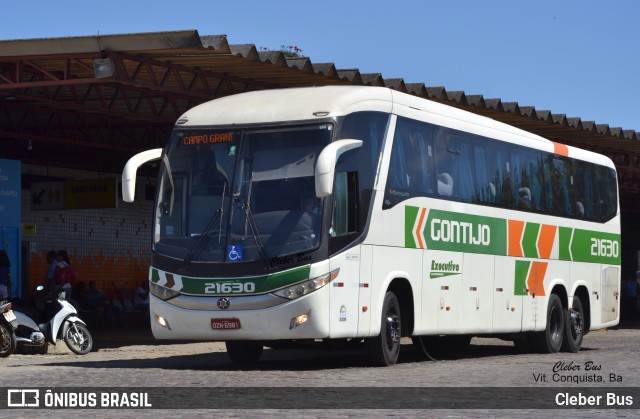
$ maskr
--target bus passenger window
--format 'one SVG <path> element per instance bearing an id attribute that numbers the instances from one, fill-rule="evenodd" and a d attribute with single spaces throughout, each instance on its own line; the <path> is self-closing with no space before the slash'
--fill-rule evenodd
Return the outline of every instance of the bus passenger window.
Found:
<path id="1" fill-rule="evenodd" d="M 455 178 L 452 175 L 453 166 L 452 168 L 452 154 L 454 150 L 449 150 L 448 147 L 447 141 L 440 135 L 435 145 L 436 156 L 435 158 L 437 177 L 437 189 L 438 195 L 446 197 L 454 197 Z M 442 130 L 438 133 L 442 135 Z"/>
<path id="2" fill-rule="evenodd" d="M 383 208 L 388 209 L 409 198 L 431 196 L 435 195 L 438 190 L 442 191 L 442 183 L 447 182 L 451 193 L 451 179 L 447 180 L 443 178 L 438 182 L 437 169 L 436 149 L 433 139 L 433 126 L 424 123 L 399 117 L 397 122 L 389 165 Z"/>
<path id="3" fill-rule="evenodd" d="M 491 171 L 488 166 L 487 148 L 486 143 L 479 138 L 475 138 L 473 149 L 475 171 L 474 180 L 475 178 L 476 190 L 472 202 L 480 204 L 494 203 L 496 195 L 496 188 L 494 183 L 490 181 L 490 173 Z"/>

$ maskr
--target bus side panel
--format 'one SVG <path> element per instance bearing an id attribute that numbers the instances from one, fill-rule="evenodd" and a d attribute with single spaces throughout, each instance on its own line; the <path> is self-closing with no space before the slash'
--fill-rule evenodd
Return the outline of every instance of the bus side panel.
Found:
<path id="1" fill-rule="evenodd" d="M 356 246 L 331 258 L 330 266 L 330 270 L 340 269 L 338 276 L 329 284 L 330 290 L 330 306 L 329 310 L 330 338 L 342 338 L 353 337 L 356 335 L 358 327 L 358 301 L 360 270 L 360 246 Z"/>
<path id="2" fill-rule="evenodd" d="M 569 290 L 569 300 L 571 303 L 571 299 L 578 287 L 585 287 L 588 292 L 588 301 L 582 301 L 583 310 L 590 308 L 591 325 L 599 324 L 601 318 L 600 313 L 601 301 L 600 297 L 601 293 L 601 286 L 600 282 L 601 270 L 601 265 L 596 263 L 577 262 L 573 262 L 571 266 L 571 289 Z"/>
<path id="3" fill-rule="evenodd" d="M 619 266 L 602 265 L 600 280 L 601 286 L 601 295 L 600 297 L 601 303 L 599 312 L 600 316 L 600 322 L 595 325 L 596 328 L 600 328 L 612 326 L 618 324 L 620 316 L 620 270 Z M 594 329 L 594 322 L 592 322 L 592 329 Z"/>
<path id="4" fill-rule="evenodd" d="M 490 333 L 492 330 L 493 312 L 493 292 L 494 272 L 495 268 L 494 263 L 494 256 L 490 255 L 466 253 L 464 259 L 462 297 L 462 311 L 461 332 L 466 333 Z"/>
<path id="5" fill-rule="evenodd" d="M 493 283 L 493 318 L 492 331 L 498 333 L 517 332 L 521 331 L 522 325 L 522 315 L 523 297 L 521 291 L 516 292 L 515 279 L 516 259 L 511 257 L 495 256 L 495 275 Z"/>
<path id="6" fill-rule="evenodd" d="M 425 255 L 425 263 L 422 296 L 424 319 L 425 323 L 434 327 L 436 332 L 442 334 L 459 334 L 462 318 L 462 296 L 463 266 L 464 254 L 460 252 L 426 250 Z"/>
<path id="7" fill-rule="evenodd" d="M 371 308 L 372 298 L 371 294 L 373 274 L 372 270 L 373 256 L 373 246 L 369 245 L 361 245 L 360 262 L 360 273 L 358 302 L 358 337 L 368 337 L 371 326 L 372 319 L 371 316 Z"/>
<path id="8" fill-rule="evenodd" d="M 546 327 L 546 320 L 549 296 L 555 287 L 563 287 L 568 296 L 571 291 L 571 270 L 573 262 L 562 261 L 558 260 L 537 260 L 536 263 L 546 266 L 544 275 L 543 286 L 541 290 L 536 284 L 535 280 L 531 274 L 527 284 L 527 294 L 529 295 L 524 297 L 524 304 L 523 331 L 543 331 Z M 540 296 L 540 291 L 544 292 Z"/>
<path id="9" fill-rule="evenodd" d="M 369 336 L 376 336 L 380 333 L 381 321 L 381 311 L 385 295 L 391 283 L 396 279 L 406 279 L 409 283 L 411 287 L 413 295 L 414 315 L 414 319 L 420 319 L 421 313 L 420 297 L 422 288 L 422 261 L 424 252 L 420 249 L 411 249 L 395 247 L 379 246 L 373 246 L 373 255 L 371 289 L 372 296 L 370 309 L 371 313 L 371 327 L 369 332 Z"/>

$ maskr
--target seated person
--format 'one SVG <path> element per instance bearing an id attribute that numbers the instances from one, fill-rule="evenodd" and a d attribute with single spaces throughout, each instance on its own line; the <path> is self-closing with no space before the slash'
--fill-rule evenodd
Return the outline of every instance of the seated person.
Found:
<path id="1" fill-rule="evenodd" d="M 438 184 L 438 194 L 446 196 L 452 196 L 453 192 L 453 179 L 450 174 L 442 172 L 444 173 L 439 174 L 437 182 Z"/>
<path id="2" fill-rule="evenodd" d="M 531 207 L 531 192 L 529 188 L 527 187 L 523 187 L 519 188 L 518 204 L 518 208 L 526 209 L 530 209 Z"/>
<path id="3" fill-rule="evenodd" d="M 518 208 L 527 209 L 531 208 L 531 189 L 530 189 L 526 187 L 521 187 L 523 188 L 518 189 Z"/>

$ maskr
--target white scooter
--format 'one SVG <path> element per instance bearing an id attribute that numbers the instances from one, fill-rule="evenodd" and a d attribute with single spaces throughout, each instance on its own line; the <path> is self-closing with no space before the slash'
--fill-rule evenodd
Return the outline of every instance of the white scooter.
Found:
<path id="1" fill-rule="evenodd" d="M 27 315 L 14 309 L 14 313 L 18 323 L 15 333 L 18 347 L 32 347 L 35 353 L 47 353 L 48 342 L 55 345 L 58 338 L 62 338 L 71 351 L 82 356 L 91 351 L 93 342 L 85 322 L 80 319 L 74 306 L 65 300 L 65 291 L 59 291 L 57 299 L 46 302 L 45 312 L 49 314 L 45 322 L 38 324 Z M 38 285 L 37 290 L 41 291 L 45 288 Z"/>
<path id="2" fill-rule="evenodd" d="M 14 331 L 17 326 L 16 318 L 12 310 L 12 304 L 7 301 L 0 301 L 0 357 L 6 357 L 12 354 L 16 348 L 16 338 Z"/>

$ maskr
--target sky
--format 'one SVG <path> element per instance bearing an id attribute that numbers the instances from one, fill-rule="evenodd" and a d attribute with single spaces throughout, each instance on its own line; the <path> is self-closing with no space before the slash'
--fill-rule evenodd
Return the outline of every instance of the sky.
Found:
<path id="1" fill-rule="evenodd" d="M 9 2 L 3 6 L 0 40 L 120 34 L 196 29 L 200 35 L 227 35 L 229 44 L 255 44 L 257 48 L 279 49 L 283 45 L 295 45 L 314 63 L 334 63 L 337 69 L 359 69 L 361 73 L 379 73 L 385 78 L 402 78 L 407 83 L 423 82 L 428 86 L 444 86 L 447 91 L 461 90 L 468 94 L 481 94 L 486 99 L 496 98 L 589 121 L 640 131 L 640 0 L 538 0 L 526 2 L 511 0 L 407 0 L 380 1 L 328 0 L 318 2 L 299 0 L 204 0 L 156 1 L 114 0 L 93 3 L 63 0 L 56 2 Z"/>

